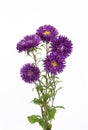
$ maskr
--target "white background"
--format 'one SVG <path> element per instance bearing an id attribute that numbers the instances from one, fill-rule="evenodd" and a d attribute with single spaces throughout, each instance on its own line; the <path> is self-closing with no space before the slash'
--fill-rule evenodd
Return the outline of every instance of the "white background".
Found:
<path id="1" fill-rule="evenodd" d="M 38 125 L 39 124 L 31 125 L 28 121 L 26 117 L 31 114 L 38 114 L 39 108 L 29 102 L 34 98 L 36 92 L 32 92 L 33 84 L 28 85 L 23 82 L 20 77 L 19 71 L 21 66 L 29 61 L 28 57 L 26 57 L 24 53 L 19 54 L 16 49 L 16 43 L 26 35 L 35 33 L 36 29 L 40 26 L 46 24 L 50 24 L 54 26 L 58 29 L 60 34 L 68 36 L 72 40 L 73 44 L 73 50 L 72 54 L 66 61 L 67 63 L 64 72 L 60 75 L 60 79 L 64 81 L 60 84 L 63 88 L 58 94 L 56 101 L 57 104 L 62 105 L 67 109 L 63 110 L 58 110 L 55 120 L 53 122 L 53 130 L 88 130 L 88 81 L 87 77 L 88 73 L 88 57 L 87 59 L 88 53 L 88 5 L 87 0 L 0 0 L 0 130 L 24 130 L 35 129 L 42 130 Z"/>

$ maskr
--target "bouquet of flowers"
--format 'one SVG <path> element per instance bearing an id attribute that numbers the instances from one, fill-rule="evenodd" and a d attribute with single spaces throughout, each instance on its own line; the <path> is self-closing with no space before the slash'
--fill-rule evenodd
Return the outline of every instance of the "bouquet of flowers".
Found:
<path id="1" fill-rule="evenodd" d="M 37 97 L 35 97 L 32 101 L 34 104 L 39 105 L 41 112 L 41 114 L 39 115 L 31 115 L 27 117 L 29 122 L 32 124 L 35 123 L 39 123 L 43 130 L 51 130 L 52 128 L 52 121 L 55 117 L 56 112 L 58 108 L 65 108 L 62 106 L 56 106 L 54 105 L 55 97 L 57 93 L 62 87 L 58 87 L 58 85 L 57 85 L 60 81 L 58 74 L 60 74 L 64 69 L 66 65 L 66 58 L 71 54 L 72 50 L 72 42 L 66 36 L 58 35 L 58 30 L 54 27 L 50 25 L 43 25 L 45 26 L 40 26 L 37 30 L 35 34 L 26 36 L 18 43 L 17 44 L 16 49 L 17 49 L 19 53 L 24 51 L 29 56 L 29 60 L 30 62 L 25 64 L 21 69 L 20 72 L 21 77 L 25 82 L 30 84 L 33 83 L 35 84 L 35 89 L 37 93 Z"/>

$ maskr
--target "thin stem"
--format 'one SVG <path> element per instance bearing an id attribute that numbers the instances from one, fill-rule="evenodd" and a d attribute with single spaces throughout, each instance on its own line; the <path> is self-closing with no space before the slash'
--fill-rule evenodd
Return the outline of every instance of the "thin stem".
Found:
<path id="1" fill-rule="evenodd" d="M 45 99 L 47 98 L 43 99 L 43 104 L 44 105 L 40 106 L 41 110 L 41 114 L 43 119 L 44 120 L 46 129 L 44 130 L 49 130 L 49 124 L 50 124 L 47 119 L 47 99 Z M 47 72 L 46 71 L 45 85 L 44 86 L 46 87 L 43 87 L 47 89 L 44 90 L 44 89 L 40 92 L 41 91 L 36 88 L 39 98 L 42 96 L 44 96 L 44 94 L 47 94 L 48 82 L 48 80 L 49 76 Z M 32 55 L 34 60 L 34 63 L 37 67 L 37 59 L 35 54 L 34 51 L 32 51 Z M 46 56 L 47 56 L 49 51 L 49 47 L 47 43 L 46 44 Z M 37 84 L 35 83 L 36 86 L 39 84 L 40 85 L 42 86 L 40 80 L 38 80 L 38 84 Z"/>
<path id="2" fill-rule="evenodd" d="M 47 111 L 46 113 L 47 109 L 46 107 L 47 105 L 47 100 L 44 101 L 45 103 L 44 109 L 45 113 L 45 118 L 46 130 L 50 129 L 48 128 L 49 126 L 48 127 L 49 123 L 47 119 Z M 46 80 L 45 84 L 46 88 L 45 94 L 47 94 L 48 82 L 48 80 L 49 76 L 47 72 L 46 73 Z M 49 51 L 48 43 L 46 43 L 46 49 L 45 47 L 46 51 L 46 57 L 48 55 Z"/>
<path id="3" fill-rule="evenodd" d="M 45 114 L 44 110 L 44 106 L 40 106 L 41 110 L 41 114 L 43 119 L 45 118 L 45 115 L 44 112 Z M 36 67 L 37 65 L 37 61 L 36 56 L 32 50 L 32 53 L 34 60 Z M 36 89 L 39 97 L 40 99 L 40 94 L 38 90 Z M 43 91 L 41 92 L 42 96 L 44 95 Z M 38 81 L 41 86 L 41 83 L 39 79 Z M 37 85 L 36 82 L 35 85 Z"/>
<path id="4" fill-rule="evenodd" d="M 49 51 L 49 45 L 50 44 L 46 43 L 46 57 L 48 55 Z"/>
<path id="5" fill-rule="evenodd" d="M 53 94 L 54 94 L 52 98 L 52 102 L 51 106 L 53 107 L 54 102 L 55 98 L 56 93 L 55 95 L 56 86 L 55 81 L 55 77 L 56 76 L 52 75 L 53 84 L 54 84 L 53 90 Z"/>
<path id="6" fill-rule="evenodd" d="M 37 63 L 36 54 L 35 56 L 34 51 L 32 51 L 33 56 L 35 64 L 37 67 Z"/>

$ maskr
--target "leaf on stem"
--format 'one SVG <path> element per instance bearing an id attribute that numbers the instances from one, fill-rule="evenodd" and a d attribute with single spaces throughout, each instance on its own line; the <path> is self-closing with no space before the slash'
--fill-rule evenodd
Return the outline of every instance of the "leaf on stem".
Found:
<path id="1" fill-rule="evenodd" d="M 40 99 L 35 98 L 34 97 L 33 102 L 38 105 L 42 105 L 43 103 L 43 102 L 40 97 Z"/>
<path id="2" fill-rule="evenodd" d="M 47 115 L 48 117 L 47 116 L 48 120 L 50 120 L 54 119 L 56 112 L 56 108 L 54 107 L 51 108 L 48 104 L 46 108 Z"/>
<path id="3" fill-rule="evenodd" d="M 56 93 L 63 88 L 64 87 L 59 87 L 56 91 Z"/>
<path id="4" fill-rule="evenodd" d="M 29 122 L 32 124 L 40 121 L 39 120 L 41 117 L 38 115 L 32 115 L 27 117 Z"/>
<path id="5" fill-rule="evenodd" d="M 63 106 L 55 106 L 55 108 L 58 108 L 65 109 Z"/>
<path id="6" fill-rule="evenodd" d="M 38 115 L 32 115 L 27 117 L 28 121 L 32 124 L 36 123 L 40 123 L 39 124 L 43 129 L 44 130 L 45 130 L 46 126 L 45 128 L 45 123 L 43 119 Z"/>
<path id="7" fill-rule="evenodd" d="M 42 92 L 43 90 L 43 86 L 41 85 L 37 85 L 36 87 L 37 91 L 38 91 Z"/>
<path id="8" fill-rule="evenodd" d="M 41 95 L 41 99 L 48 101 L 47 100 L 53 95 L 51 95 L 47 93 L 45 94 L 42 96 Z"/>
<path id="9" fill-rule="evenodd" d="M 45 78 L 47 81 L 47 76 L 46 75 L 42 75 L 42 78 Z"/>

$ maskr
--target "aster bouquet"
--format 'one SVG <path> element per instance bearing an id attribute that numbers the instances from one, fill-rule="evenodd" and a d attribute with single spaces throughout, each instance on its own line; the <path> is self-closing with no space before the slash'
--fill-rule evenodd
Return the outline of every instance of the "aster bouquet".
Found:
<path id="1" fill-rule="evenodd" d="M 38 28 L 35 34 L 26 36 L 18 43 L 16 49 L 17 47 L 18 52 L 20 52 L 24 51 L 29 57 L 29 63 L 27 63 L 21 68 L 20 73 L 21 77 L 25 82 L 30 84 L 33 83 L 35 84 L 35 89 L 37 93 L 37 97 L 36 97 L 31 101 L 35 104 L 39 106 L 41 111 L 40 115 L 34 114 L 27 117 L 29 122 L 32 124 L 35 123 L 39 123 L 43 130 L 51 130 L 52 128 L 52 121 L 55 117 L 56 112 L 58 108 L 65 108 L 62 106 L 54 105 L 55 97 L 57 93 L 62 87 L 58 87 L 57 83 L 58 84 L 60 82 L 58 74 L 60 74 L 64 69 L 66 65 L 66 58 L 71 54 L 72 50 L 72 42 L 66 36 L 58 35 L 58 32 L 56 28 L 50 25 L 45 25 Z"/>

